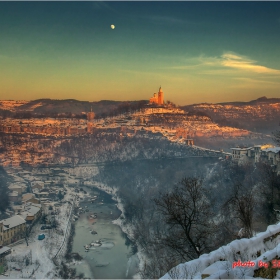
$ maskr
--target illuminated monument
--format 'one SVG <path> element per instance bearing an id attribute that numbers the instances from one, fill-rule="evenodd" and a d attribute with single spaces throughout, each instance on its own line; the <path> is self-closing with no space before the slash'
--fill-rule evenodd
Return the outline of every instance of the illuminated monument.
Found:
<path id="1" fill-rule="evenodd" d="M 164 94 L 161 87 L 160 86 L 159 91 L 158 93 L 154 93 L 153 97 L 150 98 L 149 101 L 150 104 L 155 103 L 153 104 L 163 105 L 164 101 Z"/>

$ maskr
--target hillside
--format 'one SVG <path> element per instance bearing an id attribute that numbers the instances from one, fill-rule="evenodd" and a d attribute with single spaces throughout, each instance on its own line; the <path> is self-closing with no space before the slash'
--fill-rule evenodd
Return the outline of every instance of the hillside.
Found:
<path id="1" fill-rule="evenodd" d="M 271 98 L 261 97 L 261 98 L 247 102 L 231 102 L 214 104 L 208 103 L 203 103 L 184 106 L 181 108 L 187 111 L 192 111 L 205 113 L 212 118 L 214 122 L 216 122 L 220 125 L 226 126 L 230 126 L 262 133 L 270 133 L 278 128 L 279 124 L 280 114 L 280 98 Z"/>
<path id="2" fill-rule="evenodd" d="M 45 113 L 67 113 L 80 114 L 84 112 L 94 111 L 97 114 L 101 113 L 108 112 L 117 108 L 117 106 L 126 102 L 117 101 L 103 100 L 96 102 L 82 101 L 71 99 L 60 100 L 50 99 L 37 99 L 39 100 L 27 101 L 12 101 L 4 100 L 0 101 L 0 110 L 6 110 L 10 112 L 17 113 L 27 112 L 40 114 Z"/>
<path id="3" fill-rule="evenodd" d="M 270 134 L 278 128 L 280 116 L 280 98 L 273 98 L 262 97 L 248 102 L 230 102 L 213 104 L 211 103 L 205 103 L 193 104 L 179 107 L 191 115 L 200 115 L 209 117 L 220 126 L 226 126 L 249 130 L 255 132 Z M 4 100 L 0 101 L 0 114 L 4 117 L 13 117 L 17 118 L 32 117 L 39 117 L 46 116 L 50 117 L 63 116 L 70 117 L 75 115 L 79 117 L 85 116 L 85 113 L 92 110 L 99 117 L 104 117 L 107 115 L 118 115 L 116 114 L 127 112 L 132 109 L 143 107 L 148 101 L 121 101 L 103 100 L 96 102 L 82 101 L 71 99 L 60 100 L 48 99 L 39 99 L 31 101 L 20 101 Z"/>

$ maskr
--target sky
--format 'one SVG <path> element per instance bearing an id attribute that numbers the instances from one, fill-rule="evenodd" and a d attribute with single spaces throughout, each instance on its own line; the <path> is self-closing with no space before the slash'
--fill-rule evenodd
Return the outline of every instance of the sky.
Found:
<path id="1" fill-rule="evenodd" d="M 73 99 L 89 101 L 110 100 L 148 100 L 161 86 L 164 93 L 164 99 L 182 105 L 205 102 L 212 103 L 232 101 L 247 101 L 264 96 L 270 97 L 280 97 L 280 2 L 221 2 L 160 1 L 152 2 L 110 1 L 100 2 L 95 1 L 77 2 L 0 2 L 0 99 L 31 100 L 42 98 L 63 99 Z M 113 23 L 115 29 L 110 28 Z"/>

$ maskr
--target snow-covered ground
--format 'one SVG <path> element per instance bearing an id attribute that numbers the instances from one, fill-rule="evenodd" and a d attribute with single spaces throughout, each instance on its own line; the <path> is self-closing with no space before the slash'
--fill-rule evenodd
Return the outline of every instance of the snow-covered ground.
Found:
<path id="1" fill-rule="evenodd" d="M 7 265 L 8 269 L 5 273 L 5 275 L 0 275 L 0 279 L 18 279 L 22 278 L 47 279 L 53 279 L 56 275 L 56 269 L 53 259 L 63 242 L 67 243 L 68 236 L 66 230 L 72 205 L 71 203 L 74 199 L 75 194 L 71 189 L 67 188 L 67 192 L 62 202 L 63 202 L 61 206 L 55 208 L 54 203 L 49 203 L 58 214 L 55 215 L 58 225 L 57 229 L 51 229 L 41 230 L 42 225 L 38 223 L 33 226 L 31 233 L 28 239 L 28 246 L 25 240 L 13 246 L 10 246 L 12 250 L 11 254 L 6 257 Z M 45 239 L 41 240 L 38 240 L 38 234 L 45 234 Z M 59 257 L 64 255 L 62 253 Z"/>
<path id="2" fill-rule="evenodd" d="M 258 233 L 254 238 L 235 240 L 225 246 L 223 246 L 216 250 L 208 254 L 202 254 L 199 258 L 179 265 L 175 267 L 160 279 L 201 279 L 205 277 L 209 279 L 253 279 L 254 271 L 259 268 L 264 264 L 279 258 L 280 254 L 280 223 L 277 224 L 268 226 L 266 232 Z M 244 265 L 242 266 L 237 264 L 239 259 Z M 249 266 L 248 261 L 255 265 Z"/>

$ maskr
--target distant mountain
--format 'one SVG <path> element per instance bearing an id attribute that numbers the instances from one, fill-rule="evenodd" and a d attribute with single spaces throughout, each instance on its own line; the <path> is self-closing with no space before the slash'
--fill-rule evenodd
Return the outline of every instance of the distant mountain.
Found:
<path id="1" fill-rule="evenodd" d="M 0 112 L 27 113 L 27 112 L 35 114 L 50 114 L 52 113 L 61 114 L 65 113 L 80 114 L 91 111 L 91 110 L 97 114 L 102 114 L 110 112 L 115 110 L 121 106 L 124 106 L 128 104 L 136 104 L 142 101 L 122 101 L 102 100 L 97 102 L 81 101 L 73 99 L 58 100 L 54 99 L 37 99 L 39 100 L 27 101 L 0 101 Z"/>
<path id="2" fill-rule="evenodd" d="M 34 100 L 16 108 L 17 112 L 23 111 L 27 111 L 37 113 L 55 112 L 56 113 L 66 113 L 70 112 L 75 114 L 79 114 L 83 112 L 88 112 L 92 110 L 97 113 L 112 109 L 118 106 L 122 102 L 118 101 L 113 101 L 105 100 L 97 102 L 81 101 L 73 99 L 60 100 L 48 99 L 37 99 L 39 100 Z"/>
<path id="3" fill-rule="evenodd" d="M 239 102 L 241 101 L 234 102 L 230 102 L 218 103 L 216 104 L 227 105 L 232 105 L 239 106 L 252 104 L 269 103 L 280 103 L 280 98 L 267 98 L 266 95 L 255 100 L 253 100 L 246 102 Z"/>

